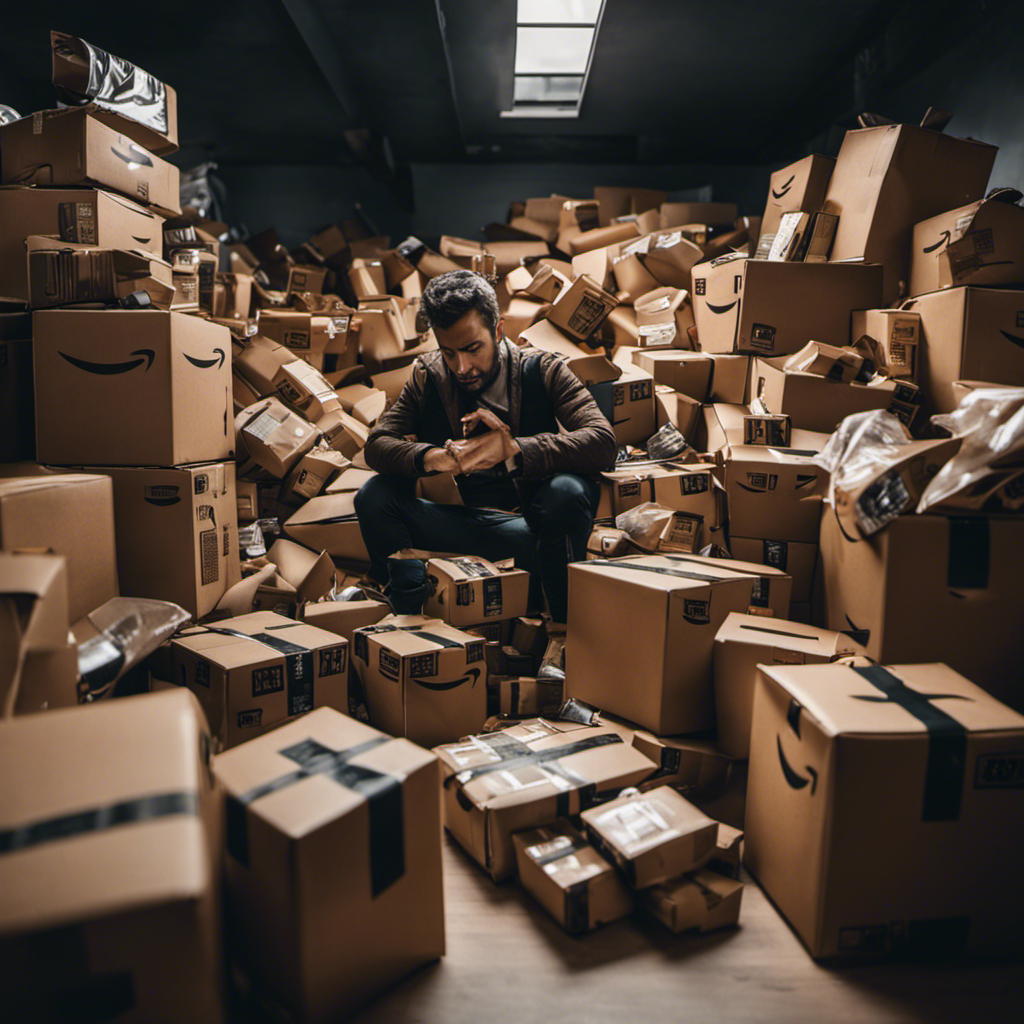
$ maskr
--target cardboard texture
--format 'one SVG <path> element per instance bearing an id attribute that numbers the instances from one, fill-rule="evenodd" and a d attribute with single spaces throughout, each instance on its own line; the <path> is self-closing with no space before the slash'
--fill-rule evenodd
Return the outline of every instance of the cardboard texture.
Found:
<path id="1" fill-rule="evenodd" d="M 429 559 L 426 565 L 431 592 L 423 606 L 424 614 L 457 626 L 469 626 L 491 619 L 510 619 L 525 615 L 528 607 L 529 573 L 513 568 L 498 567 L 477 555 Z"/>
<path id="2" fill-rule="evenodd" d="M 617 218 L 660 208 L 667 200 L 668 194 L 662 190 L 623 187 L 595 186 L 593 192 L 599 207 L 600 226 L 608 226 Z"/>
<path id="3" fill-rule="evenodd" d="M 729 777 L 731 761 L 713 741 L 683 737 L 668 737 L 658 736 L 645 730 L 637 729 L 631 739 L 633 745 L 660 766 L 660 770 L 649 780 L 641 785 L 642 789 L 657 785 L 667 785 L 695 796 L 704 795 L 715 789 Z"/>
<path id="4" fill-rule="evenodd" d="M 726 255 L 692 268 L 693 309 L 701 350 L 722 353 L 740 352 L 770 356 L 793 354 L 811 339 L 837 345 L 848 343 L 851 310 L 882 306 L 882 271 L 878 266 L 855 264 L 834 265 L 759 261 Z"/>
<path id="5" fill-rule="evenodd" d="M 813 213 L 822 207 L 835 163 L 834 159 L 818 154 L 813 154 L 782 168 L 771 175 L 767 200 L 761 223 L 760 246 L 771 244 L 777 231 L 783 214 L 794 211 Z"/>
<path id="6" fill-rule="evenodd" d="M 618 303 L 617 298 L 606 291 L 585 274 L 575 280 L 569 288 L 563 289 L 546 314 L 546 319 L 575 341 L 586 341 L 597 329 L 608 314 Z"/>
<path id="7" fill-rule="evenodd" d="M 488 715 L 499 715 L 515 718 L 556 717 L 564 701 L 564 689 L 562 679 L 539 679 L 532 677 L 505 677 L 491 675 L 488 680 Z M 534 659 L 529 655 L 503 649 L 506 665 L 514 658 L 529 664 L 528 671 L 533 671 Z"/>
<path id="8" fill-rule="evenodd" d="M 27 313 L 0 314 L 0 463 L 32 460 L 35 456 L 34 403 L 31 334 L 31 315 Z"/>
<path id="9" fill-rule="evenodd" d="M 665 385 L 700 402 L 722 402 L 741 404 L 746 400 L 749 374 L 750 358 L 745 355 L 731 355 L 676 351 L 661 351 L 646 349 L 639 349 L 633 353 L 633 361 L 652 375 L 656 383 Z"/>
<path id="10" fill-rule="evenodd" d="M 601 354 L 568 359 L 567 365 L 585 384 L 613 428 L 619 444 L 644 445 L 656 429 L 656 417 L 653 380 L 648 372 L 636 366 L 618 366 Z"/>
<path id="11" fill-rule="evenodd" d="M 768 624 L 760 617 L 731 613 L 716 634 L 714 653 L 714 680 L 716 712 L 719 747 L 732 758 L 745 759 L 749 756 L 753 700 L 759 665 L 785 665 L 826 664 L 842 656 L 864 653 L 864 649 L 847 634 L 791 622 L 778 620 Z"/>
<path id="12" fill-rule="evenodd" d="M 556 723 L 542 719 L 531 719 L 494 734 L 477 735 L 435 749 L 441 762 L 444 823 L 448 831 L 497 882 L 513 876 L 516 862 L 511 836 L 514 832 L 542 825 L 586 808 L 594 796 L 640 782 L 654 771 L 655 765 L 612 729 Z"/>
<path id="13" fill-rule="evenodd" d="M 791 586 L 789 577 L 769 566 L 689 555 L 642 555 L 619 559 L 572 563 L 569 569 L 569 616 L 566 647 L 566 694 L 605 711 L 626 717 L 660 736 L 691 732 L 713 727 L 712 653 L 715 634 L 731 611 L 756 613 L 784 619 L 788 613 Z M 607 629 L 608 608 L 616 610 L 617 630 Z M 644 644 L 624 643 L 623 637 L 644 637 Z"/>
<path id="14" fill-rule="evenodd" d="M 235 417 L 234 424 L 240 453 L 245 453 L 247 460 L 241 464 L 240 473 L 249 476 L 261 470 L 275 479 L 284 479 L 313 446 L 320 432 L 300 415 L 289 410 L 275 398 L 267 398 L 243 410 Z"/>
<path id="15" fill-rule="evenodd" d="M 273 611 L 290 618 L 296 618 L 299 608 L 308 602 L 322 599 L 334 587 L 336 574 L 332 560 L 325 552 L 319 554 L 284 538 L 280 538 L 272 544 L 264 558 L 254 560 L 250 565 L 263 567 L 264 563 L 274 566 L 275 572 L 257 588 L 252 603 L 251 611 Z"/>
<path id="16" fill-rule="evenodd" d="M 701 870 L 690 875 L 655 886 L 639 894 L 640 906 L 675 933 L 693 930 L 703 933 L 721 928 L 734 926 L 738 923 L 743 887 L 743 883 L 709 870 Z"/>
<path id="17" fill-rule="evenodd" d="M 33 315 L 37 444 L 39 460 L 59 465 L 147 465 L 170 466 L 232 458 L 233 438 L 230 428 L 230 334 L 224 327 L 173 311 L 42 310 Z"/>
<path id="18" fill-rule="evenodd" d="M 173 601 L 198 620 L 212 611 L 226 590 L 240 579 L 235 466 L 231 462 L 169 469 L 101 468 L 96 471 L 112 479 L 118 574 L 122 595 Z"/>
<path id="19" fill-rule="evenodd" d="M 354 509 L 355 491 L 345 493 L 325 494 L 309 500 L 284 523 L 286 534 L 300 543 L 318 550 L 325 550 L 334 558 L 350 564 L 369 565 L 369 559 Z"/>
<path id="20" fill-rule="evenodd" d="M 831 629 L 851 630 L 874 660 L 891 663 L 939 658 L 1011 706 L 1024 708 L 1016 667 L 1024 655 L 1024 641 L 1019 626 L 1022 614 L 1018 569 L 1024 548 L 1024 522 L 1017 516 L 947 516 L 932 514 L 899 516 L 869 540 L 844 532 L 830 506 L 825 506 L 821 522 L 820 554 L 823 568 L 824 623 Z"/>
<path id="21" fill-rule="evenodd" d="M 125 134 L 103 123 L 84 108 L 66 108 L 38 112 L 28 117 L 0 126 L 0 171 L 4 184 L 78 185 L 107 187 L 169 215 L 179 215 L 179 171 L 176 166 L 152 154 Z"/>
<path id="22" fill-rule="evenodd" d="M 700 224 L 714 226 L 733 225 L 739 215 L 737 203 L 729 202 L 662 202 L 659 207 L 662 229 L 678 225 Z"/>
<path id="23" fill-rule="evenodd" d="M 6 552 L 51 551 L 66 558 L 69 590 L 68 606 L 70 622 L 74 623 L 119 593 L 116 557 L 113 496 L 110 478 L 93 474 L 40 472 L 40 475 L 0 478 L 0 550 Z"/>
<path id="24" fill-rule="evenodd" d="M 256 612 L 179 632 L 172 641 L 173 681 L 195 692 L 210 723 L 218 749 L 228 749 L 277 727 L 293 717 L 323 706 L 348 711 L 348 644 L 342 637 L 270 612 Z"/>
<path id="25" fill-rule="evenodd" d="M 921 345 L 918 355 L 918 381 L 920 385 L 922 410 L 926 415 L 952 411 L 956 406 L 952 385 L 953 381 L 965 379 L 990 381 L 994 383 L 1020 385 L 1024 378 L 1024 292 L 989 288 L 957 287 L 919 296 L 907 303 L 907 308 L 920 314 Z"/>
<path id="26" fill-rule="evenodd" d="M 1024 719 L 945 665 L 836 665 L 762 666 L 755 694 L 747 801 L 745 863 L 815 957 L 950 956 L 964 949 L 1007 950 L 1015 945 L 1024 896 L 1018 886 L 993 885 L 991 880 L 1014 877 L 1016 848 L 1024 838 L 1023 792 L 1016 779 L 1024 731 Z"/>
<path id="27" fill-rule="evenodd" d="M 580 935 L 627 915 L 633 910 L 633 896 L 613 866 L 566 820 L 558 820 L 544 826 L 514 833 L 512 837 L 520 883 L 570 935 Z"/>
<path id="28" fill-rule="evenodd" d="M 792 580 L 791 602 L 800 603 L 811 602 L 817 578 L 818 556 L 817 540 L 801 541 L 773 538 L 750 538 L 740 536 L 730 528 L 729 537 L 729 550 L 734 557 L 743 560 L 768 565 L 785 572 Z M 816 503 L 819 512 L 821 507 L 820 503 Z"/>
<path id="29" fill-rule="evenodd" d="M 391 613 L 390 607 L 384 603 L 369 599 L 359 599 L 344 601 L 323 601 L 306 604 L 300 613 L 303 620 L 319 628 L 342 636 L 351 644 L 356 629 L 375 624 Z"/>
<path id="30" fill-rule="evenodd" d="M 283 309 L 260 309 L 258 324 L 260 334 L 286 348 L 318 369 L 332 371 L 357 364 L 358 346 L 349 334 L 355 311 L 346 307 L 341 310 L 324 314 L 316 314 Z"/>
<path id="31" fill-rule="evenodd" d="M 716 848 L 717 824 L 668 785 L 664 785 L 645 792 L 627 795 L 582 812 L 581 817 L 586 835 L 592 844 L 617 866 L 633 889 L 645 889 L 696 869 L 710 859 Z"/>
<path id="32" fill-rule="evenodd" d="M 850 339 L 855 342 L 863 335 L 867 335 L 879 343 L 885 356 L 886 363 L 885 370 L 891 376 L 916 381 L 917 356 L 920 340 L 920 314 L 911 309 L 894 309 L 890 310 L 855 310 L 852 314 Z"/>
<path id="33" fill-rule="evenodd" d="M 826 195 L 829 206 L 841 215 L 831 254 L 832 261 L 857 259 L 885 266 L 883 294 L 886 304 L 895 300 L 908 277 L 910 249 L 914 224 L 943 212 L 982 199 L 996 154 L 996 147 L 905 124 L 895 124 L 848 131 L 841 146 Z"/>
<path id="34" fill-rule="evenodd" d="M 203 1024 L 220 1024 L 223 1018 L 219 851 L 220 817 L 209 761 L 209 735 L 192 695 L 177 691 L 106 702 L 88 709 L 66 708 L 0 723 L 0 825 L 9 844 L 0 861 L 0 972 L 5 1014 L 18 1021 L 123 1020 L 141 1021 L 188 1020 Z M 46 772 L 26 772 L 25 766 L 46 758 Z"/>
<path id="35" fill-rule="evenodd" d="M 213 768 L 225 791 L 228 823 L 226 865 L 229 925 L 244 972 L 282 1017 L 319 1024 L 340 1020 L 416 968 L 445 954 L 437 758 L 405 740 L 393 738 L 335 711 L 324 707 L 267 735 L 217 757 Z"/>
<path id="36" fill-rule="evenodd" d="M 487 673 L 483 640 L 434 618 L 423 616 L 399 616 L 393 621 L 360 628 L 353 636 L 353 663 L 363 685 L 371 722 L 393 735 L 401 735 L 424 745 L 435 746 L 480 729 L 487 717 Z"/>
<path id="37" fill-rule="evenodd" d="M 327 447 L 321 443 L 303 455 L 288 475 L 282 488 L 282 499 L 287 502 L 299 504 L 322 493 L 333 479 L 350 467 L 351 461 L 339 452 Z"/>
<path id="38" fill-rule="evenodd" d="M 701 416 L 702 405 L 700 401 L 672 389 L 664 385 L 655 385 L 656 428 L 660 428 L 670 423 L 677 428 L 691 445 L 695 447 Z"/>
<path id="39" fill-rule="evenodd" d="M 670 347 L 680 349 L 691 349 L 689 329 L 695 325 L 688 290 L 667 286 L 653 289 L 638 297 L 634 304 L 637 329 L 637 343 L 643 347 Z"/>

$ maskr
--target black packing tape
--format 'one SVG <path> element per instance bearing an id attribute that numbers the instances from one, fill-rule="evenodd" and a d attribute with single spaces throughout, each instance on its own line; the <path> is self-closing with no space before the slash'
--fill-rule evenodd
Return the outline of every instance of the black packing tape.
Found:
<path id="1" fill-rule="evenodd" d="M 617 866 L 631 887 L 636 888 L 636 867 L 635 860 L 626 857 L 608 843 L 596 829 L 588 825 L 586 829 L 587 837 L 591 843 L 605 859 Z"/>
<path id="2" fill-rule="evenodd" d="M 578 935 L 586 933 L 590 928 L 589 915 L 589 880 L 583 880 L 565 889 L 565 930 L 572 935 Z"/>
<path id="3" fill-rule="evenodd" d="M 947 586 L 956 589 L 986 589 L 989 584 L 990 550 L 990 538 L 989 521 L 986 517 L 949 517 L 949 540 Z"/>
<path id="4" fill-rule="evenodd" d="M 897 704 L 924 724 L 928 732 L 928 749 L 922 811 L 922 821 L 950 821 L 959 819 L 964 784 L 967 738 L 967 731 L 964 726 L 932 703 L 934 699 L 952 695 L 927 695 L 912 689 L 886 668 L 879 666 L 854 666 L 853 670 L 884 694 L 886 698 L 860 697 L 856 699 L 877 702 L 891 702 Z"/>
<path id="5" fill-rule="evenodd" d="M 488 718 L 501 713 L 501 694 L 500 683 L 494 680 L 489 680 L 487 684 L 487 699 L 486 710 Z"/>
<path id="6" fill-rule="evenodd" d="M 514 716 L 518 715 L 520 707 L 521 687 L 520 681 L 516 680 L 510 684 L 510 713 Z"/>
<path id="7" fill-rule="evenodd" d="M 298 764 L 299 769 L 263 784 L 234 799 L 237 808 L 233 811 L 229 800 L 228 813 L 228 849 L 234 858 L 248 865 L 248 838 L 243 809 L 257 800 L 315 775 L 323 775 L 364 797 L 369 805 L 369 841 L 372 896 L 376 897 L 405 873 L 402 781 L 394 776 L 363 766 L 350 764 L 354 757 L 392 740 L 387 736 L 380 736 L 338 752 L 309 737 L 278 752 Z"/>

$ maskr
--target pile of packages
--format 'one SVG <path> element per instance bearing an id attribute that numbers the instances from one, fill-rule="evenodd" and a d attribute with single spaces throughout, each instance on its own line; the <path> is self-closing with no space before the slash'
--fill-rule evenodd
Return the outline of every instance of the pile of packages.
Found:
<path id="1" fill-rule="evenodd" d="M 1015 192 L 985 193 L 995 148 L 926 127 L 886 124 L 848 132 L 837 160 L 812 155 L 773 174 L 764 217 L 740 217 L 733 203 L 670 203 L 668 193 L 618 188 L 520 201 L 479 240 L 391 243 L 354 217 L 288 251 L 272 229 L 244 239 L 202 205 L 179 205 L 174 89 L 73 36 L 52 35 L 59 106 L 0 126 L 0 885 L 0 980 L 22 1019 L 114 1018 L 223 1020 L 225 955 L 235 994 L 296 1020 L 333 1020 L 444 952 L 441 825 L 498 881 L 514 876 L 573 935 L 641 909 L 677 931 L 737 923 L 740 857 L 817 957 L 1004 947 L 1024 906 L 997 887 L 1024 832 L 1020 666 L 1024 601 L 1016 579 L 1024 542 L 1024 215 Z M 417 313 L 424 284 L 452 268 L 474 269 L 494 282 L 510 340 L 558 354 L 589 388 L 621 446 L 607 473 L 587 560 L 571 565 L 563 676 L 541 671 L 549 637 L 529 603 L 529 574 L 476 556 L 430 552 L 431 594 L 421 616 L 399 616 L 361 584 L 369 567 L 353 500 L 372 473 L 361 456 L 368 434 L 435 339 Z M 698 808 L 725 792 L 744 796 L 746 835 Z M 422 496 L 458 503 L 455 479 L 422 478 Z"/>

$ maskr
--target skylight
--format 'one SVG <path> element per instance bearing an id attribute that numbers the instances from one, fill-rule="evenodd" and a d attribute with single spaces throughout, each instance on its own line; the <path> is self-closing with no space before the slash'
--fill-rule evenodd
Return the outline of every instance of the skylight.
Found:
<path id="1" fill-rule="evenodd" d="M 502 117 L 577 117 L 589 74 L 596 36 L 605 0 L 518 0 L 512 110 L 502 111 Z"/>

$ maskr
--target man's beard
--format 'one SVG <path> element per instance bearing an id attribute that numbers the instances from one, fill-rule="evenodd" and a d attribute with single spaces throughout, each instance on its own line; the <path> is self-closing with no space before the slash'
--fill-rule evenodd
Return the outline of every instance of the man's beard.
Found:
<path id="1" fill-rule="evenodd" d="M 497 379 L 501 370 L 501 351 L 496 349 L 494 361 L 493 365 L 489 373 L 485 376 L 481 377 L 470 386 L 460 381 L 457 375 L 453 374 L 453 377 L 456 383 L 461 389 L 469 394 L 477 395 L 487 390 Z"/>

